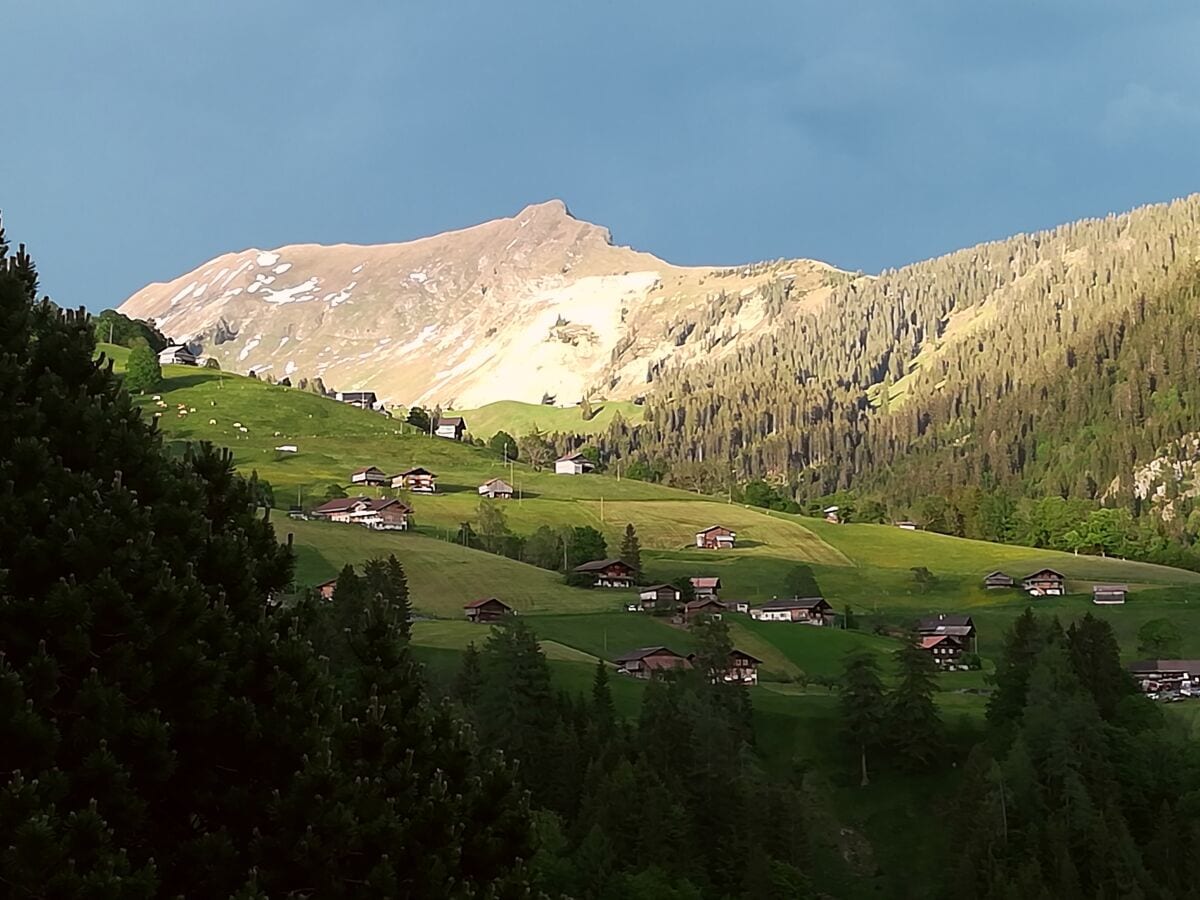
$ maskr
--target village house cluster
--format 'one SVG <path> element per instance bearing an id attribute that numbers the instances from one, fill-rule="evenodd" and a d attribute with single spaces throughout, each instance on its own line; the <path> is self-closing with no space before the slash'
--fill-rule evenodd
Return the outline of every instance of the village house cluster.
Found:
<path id="1" fill-rule="evenodd" d="M 1044 568 L 1023 577 L 1020 581 L 1020 588 L 1031 597 L 1065 596 L 1067 589 L 1066 576 L 1056 570 Z M 1098 605 L 1117 605 L 1125 603 L 1129 592 L 1128 584 L 1103 584 L 1097 583 L 1092 586 L 1092 602 Z M 984 587 L 989 590 L 1013 589 L 1017 587 L 1017 579 L 1001 571 L 988 573 L 984 578 Z"/>

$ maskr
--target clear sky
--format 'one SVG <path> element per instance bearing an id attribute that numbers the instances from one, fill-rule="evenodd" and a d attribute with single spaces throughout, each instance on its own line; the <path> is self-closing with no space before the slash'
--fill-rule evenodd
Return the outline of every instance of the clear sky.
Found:
<path id="1" fill-rule="evenodd" d="M 614 239 L 682 264 L 724 264 L 803 255 L 870 272 L 984 241 L 1200 190 L 1200 4 L 1193 0 L 845 0 L 652 0 L 593 2 L 426 0 L 207 0 L 29 0 L 0 7 L 4 107 L 0 120 L 0 202 L 11 238 L 28 241 L 43 273 L 43 285 L 62 305 L 112 306 L 149 281 L 172 278 L 223 251 L 293 242 L 394 242 L 514 213 L 530 202 L 562 197 L 575 215 L 612 228 Z"/>

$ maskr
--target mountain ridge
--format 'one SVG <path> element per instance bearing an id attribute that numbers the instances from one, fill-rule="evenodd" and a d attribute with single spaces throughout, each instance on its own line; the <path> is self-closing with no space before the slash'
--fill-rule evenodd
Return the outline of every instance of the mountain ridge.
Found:
<path id="1" fill-rule="evenodd" d="M 728 352 L 747 337 L 769 332 L 783 308 L 810 308 L 822 302 L 832 281 L 846 276 L 839 269 L 806 259 L 729 268 L 676 266 L 645 252 L 614 244 L 608 228 L 574 218 L 563 201 L 555 199 L 527 206 L 516 215 L 405 242 L 385 244 L 293 244 L 269 250 L 250 248 L 220 255 L 173 280 L 148 284 L 119 306 L 125 315 L 152 320 L 168 334 L 216 357 L 224 367 L 278 377 L 317 378 L 339 389 L 372 389 L 389 402 L 476 406 L 508 398 L 538 403 L 546 393 L 571 402 L 587 394 L 625 400 L 642 393 L 660 370 Z"/>

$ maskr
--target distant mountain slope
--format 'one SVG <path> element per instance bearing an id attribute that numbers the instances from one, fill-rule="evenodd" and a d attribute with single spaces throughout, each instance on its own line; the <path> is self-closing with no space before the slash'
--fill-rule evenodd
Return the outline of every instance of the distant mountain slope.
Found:
<path id="1" fill-rule="evenodd" d="M 1150 474 L 1141 470 L 1139 491 L 1132 489 L 1134 471 L 1195 429 L 1200 415 L 1200 302 L 1196 279 L 1200 248 L 1200 196 L 986 244 L 837 287 L 827 303 L 712 363 L 667 373 L 646 405 L 646 421 L 609 437 L 609 451 L 662 458 L 693 477 L 721 486 L 732 468 L 742 477 L 768 476 L 785 483 L 802 499 L 845 489 L 876 489 L 896 505 L 918 507 L 932 496 L 982 489 L 1017 496 L 1059 496 L 1093 500 L 1104 496 L 1139 513 Z M 1192 498 L 1182 499 L 1175 519 L 1187 520 Z"/>
<path id="2" fill-rule="evenodd" d="M 607 229 L 574 219 L 559 200 L 527 207 L 516 216 L 402 244 L 321 246 L 309 244 L 229 253 L 167 283 L 150 284 L 124 302 L 121 313 L 154 321 L 164 332 L 217 356 L 224 368 L 297 379 L 318 377 L 337 389 L 371 388 L 389 402 L 468 407 L 505 399 L 539 402 L 545 392 L 572 403 L 591 390 L 617 400 L 643 393 L 653 372 L 729 352 L 742 341 L 769 331 L 787 310 L 815 309 L 844 274 L 822 264 L 803 260 L 725 269 L 675 267 L 647 253 L 613 245 Z"/>

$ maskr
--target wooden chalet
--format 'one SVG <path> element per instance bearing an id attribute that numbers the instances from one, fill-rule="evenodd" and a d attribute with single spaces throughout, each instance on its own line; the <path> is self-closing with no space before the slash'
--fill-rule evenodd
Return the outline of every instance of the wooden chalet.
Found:
<path id="1" fill-rule="evenodd" d="M 644 611 L 663 610 L 675 610 L 682 600 L 682 593 L 680 589 L 672 585 L 666 584 L 659 584 L 643 588 L 639 593 L 640 609 Z"/>
<path id="2" fill-rule="evenodd" d="M 478 495 L 491 499 L 511 499 L 514 494 L 514 490 L 511 485 L 499 478 L 493 478 L 478 487 Z"/>
<path id="3" fill-rule="evenodd" d="M 566 475 L 581 475 L 592 472 L 595 468 L 594 463 L 580 452 L 576 451 L 560 456 L 555 462 L 555 474 Z"/>
<path id="4" fill-rule="evenodd" d="M 411 522 L 412 508 L 400 500 L 385 498 L 354 497 L 330 500 L 312 510 L 313 517 L 341 523 L 357 524 L 376 530 L 407 530 Z"/>
<path id="5" fill-rule="evenodd" d="M 691 668 L 692 664 L 689 659 L 666 647 L 639 648 L 616 658 L 618 673 L 641 679 L 648 679 L 657 674 Z"/>
<path id="6" fill-rule="evenodd" d="M 334 394 L 335 400 L 364 409 L 377 409 L 380 405 L 376 394 L 372 391 L 339 391 Z"/>
<path id="7" fill-rule="evenodd" d="M 725 605 L 713 597 L 691 601 L 685 604 L 683 611 L 683 618 L 686 623 L 707 619 L 720 619 L 724 613 L 728 611 Z"/>
<path id="8" fill-rule="evenodd" d="M 793 622 L 818 626 L 823 626 L 831 623 L 834 617 L 833 609 L 829 603 L 820 597 L 775 599 L 749 610 L 751 617 L 757 620 Z"/>
<path id="9" fill-rule="evenodd" d="M 758 668 L 761 664 L 761 660 L 735 648 L 730 651 L 726 667 L 719 672 L 712 673 L 714 682 L 719 678 L 722 682 L 746 685 L 756 685 L 758 681 Z M 688 659 L 694 668 L 696 662 L 696 654 L 689 654 Z"/>
<path id="10" fill-rule="evenodd" d="M 314 589 L 322 599 L 331 600 L 335 593 L 336 589 L 337 579 L 334 578 L 316 585 Z"/>
<path id="11" fill-rule="evenodd" d="M 1140 690 L 1155 699 L 1162 697 L 1191 697 L 1200 696 L 1200 660 L 1141 660 L 1129 664 L 1127 670 L 1137 683 Z"/>
<path id="12" fill-rule="evenodd" d="M 736 533 L 730 529 L 720 525 L 713 525 L 695 534 L 695 547 L 703 549 L 730 549 L 734 547 L 736 539 Z"/>
<path id="13" fill-rule="evenodd" d="M 998 589 L 1009 589 L 1015 587 L 1015 578 L 1000 571 L 996 571 L 985 576 L 984 581 L 985 588 L 989 590 Z"/>
<path id="14" fill-rule="evenodd" d="M 967 650 L 974 651 L 977 645 L 976 630 L 972 618 L 967 615 L 945 614 L 938 614 L 922 618 L 918 621 L 916 631 L 921 638 L 932 637 L 950 636 L 960 639 Z"/>
<path id="15" fill-rule="evenodd" d="M 729 612 L 733 612 L 743 614 L 749 614 L 750 606 L 748 601 L 723 599 L 721 602 Z"/>
<path id="16" fill-rule="evenodd" d="M 436 436 L 459 441 L 463 440 L 466 430 L 466 426 L 465 419 L 459 416 L 453 416 L 451 417 L 441 417 L 437 419 L 434 432 Z"/>
<path id="17" fill-rule="evenodd" d="M 630 566 L 620 559 L 607 559 L 588 562 L 574 568 L 575 572 L 592 576 L 594 580 L 594 586 L 606 588 L 633 588 L 635 581 L 635 572 Z"/>
<path id="18" fill-rule="evenodd" d="M 468 621 L 482 623 L 498 621 L 506 616 L 515 614 L 513 608 L 495 597 L 477 600 L 464 605 L 465 614 Z"/>
<path id="19" fill-rule="evenodd" d="M 1029 575 L 1022 579 L 1022 588 L 1030 595 L 1035 597 L 1044 596 L 1063 596 L 1066 592 L 1066 580 L 1063 574 L 1049 568 L 1045 568 Z"/>
<path id="20" fill-rule="evenodd" d="M 918 638 L 921 648 L 931 654 L 936 664 L 941 667 L 950 669 L 967 668 L 961 659 L 966 649 L 966 642 L 964 638 L 954 635 L 942 634 L 940 635 L 925 635 Z"/>
<path id="21" fill-rule="evenodd" d="M 1099 605 L 1119 605 L 1125 603 L 1128 595 L 1128 584 L 1094 584 L 1093 589 L 1093 603 Z"/>
<path id="22" fill-rule="evenodd" d="M 720 578 L 713 576 L 699 576 L 688 579 L 692 585 L 694 598 L 697 600 L 706 599 L 718 599 L 721 583 Z"/>
<path id="23" fill-rule="evenodd" d="M 350 474 L 350 482 L 357 485 L 378 486 L 387 486 L 390 480 L 386 473 L 377 467 L 373 466 L 368 466 L 356 470 Z"/>
<path id="24" fill-rule="evenodd" d="M 403 489 L 415 493 L 432 494 L 436 492 L 436 474 L 422 467 L 415 467 L 392 477 L 391 484 L 392 488 Z"/>
<path id="25" fill-rule="evenodd" d="M 158 362 L 162 365 L 184 365 L 195 366 L 198 364 L 196 356 L 190 352 L 186 346 L 178 345 L 173 345 L 167 347 L 158 353 Z"/>

